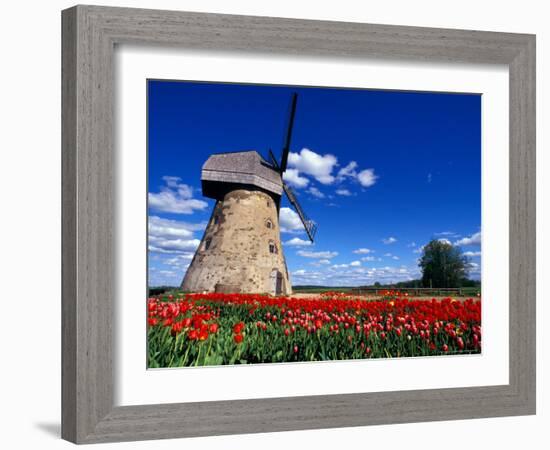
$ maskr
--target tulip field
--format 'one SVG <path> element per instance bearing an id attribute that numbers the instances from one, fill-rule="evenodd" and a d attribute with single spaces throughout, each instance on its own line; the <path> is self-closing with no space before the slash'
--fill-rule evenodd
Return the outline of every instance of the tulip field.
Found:
<path id="1" fill-rule="evenodd" d="M 149 368 L 311 361 L 427 356 L 481 353 L 481 300 L 471 299 L 460 301 L 451 299 L 433 300 L 399 298 L 390 292 L 375 301 L 355 298 L 345 294 L 327 292 L 315 298 L 285 298 L 246 294 L 179 294 L 148 298 L 148 364 Z"/>

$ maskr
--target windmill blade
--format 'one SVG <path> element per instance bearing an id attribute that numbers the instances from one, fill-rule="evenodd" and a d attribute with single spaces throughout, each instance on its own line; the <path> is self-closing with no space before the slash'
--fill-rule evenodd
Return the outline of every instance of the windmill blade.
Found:
<path id="1" fill-rule="evenodd" d="M 297 97 L 297 93 L 293 93 L 291 97 L 289 113 L 287 121 L 286 131 L 283 146 L 280 167 L 281 174 L 286 170 L 291 141 L 295 115 L 296 109 Z"/>
<path id="2" fill-rule="evenodd" d="M 317 229 L 317 225 L 311 220 L 307 216 L 303 210 L 291 188 L 283 180 L 283 188 L 286 195 L 289 201 L 296 211 L 302 222 L 304 226 L 306 232 L 311 242 L 313 242 Z"/>
<path id="3" fill-rule="evenodd" d="M 306 232 L 311 242 L 313 242 L 317 229 L 317 225 L 311 220 L 307 216 L 303 210 L 296 197 L 292 189 L 282 180 L 283 189 L 289 201 L 296 211 L 302 222 L 304 226 Z M 269 148 L 269 155 L 273 165 L 274 169 L 279 171 L 281 173 L 281 177 L 284 172 L 279 165 L 273 151 Z M 279 202 L 278 209 L 280 206 Z"/>

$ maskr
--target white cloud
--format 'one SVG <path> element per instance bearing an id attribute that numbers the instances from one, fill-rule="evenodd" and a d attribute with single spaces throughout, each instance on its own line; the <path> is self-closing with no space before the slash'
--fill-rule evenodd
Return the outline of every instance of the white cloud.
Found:
<path id="1" fill-rule="evenodd" d="M 360 184 L 364 187 L 368 187 L 373 186 L 376 182 L 378 178 L 378 176 L 374 174 L 374 169 L 366 169 L 361 171 L 357 174 L 357 178 Z"/>
<path id="2" fill-rule="evenodd" d="M 299 170 L 290 168 L 285 171 L 283 175 L 283 179 L 288 182 L 292 186 L 298 188 L 302 188 L 306 187 L 309 183 L 309 179 L 304 177 L 300 176 Z"/>
<path id="3" fill-rule="evenodd" d="M 480 279 L 481 275 L 481 265 L 474 262 L 470 262 L 468 267 L 469 271 L 469 278 L 478 279 Z"/>
<path id="4" fill-rule="evenodd" d="M 179 182 L 182 180 L 178 177 L 166 176 L 163 179 L 165 183 L 160 192 L 156 193 L 148 192 L 148 206 L 153 210 L 163 212 L 181 214 L 191 214 L 196 210 L 203 210 L 209 206 L 207 202 L 193 198 L 193 187 Z"/>
<path id="5" fill-rule="evenodd" d="M 476 232 L 478 233 L 475 233 L 471 236 L 463 238 L 455 242 L 455 245 L 463 246 L 474 245 L 480 245 L 481 243 L 481 232 Z"/>
<path id="6" fill-rule="evenodd" d="M 180 183 L 181 179 L 180 177 L 174 176 L 163 176 L 162 178 L 166 185 L 169 187 L 176 189 L 184 189 L 189 188 L 189 187 Z M 189 190 L 187 195 L 191 196 L 192 192 L 193 191 Z"/>
<path id="7" fill-rule="evenodd" d="M 186 238 L 192 237 L 195 231 L 202 230 L 206 227 L 206 223 L 193 224 L 175 220 L 161 218 L 157 216 L 149 216 L 148 221 L 148 235 L 169 237 Z"/>
<path id="8" fill-rule="evenodd" d="M 364 187 L 370 187 L 374 185 L 377 181 L 378 177 L 372 168 L 367 169 L 357 172 L 358 165 L 355 161 L 351 161 L 348 165 L 344 167 L 339 170 L 337 176 L 337 180 L 341 182 L 348 178 L 355 179 Z"/>
<path id="9" fill-rule="evenodd" d="M 367 257 L 362 257 L 361 260 L 366 262 L 370 262 L 375 261 L 377 260 L 377 258 L 373 256 L 365 256 Z M 380 259 L 378 258 L 379 261 Z"/>
<path id="10" fill-rule="evenodd" d="M 472 257 L 477 257 L 481 256 L 481 251 L 468 251 L 463 253 L 465 255 L 463 256 Z"/>
<path id="11" fill-rule="evenodd" d="M 201 241 L 194 236 L 194 232 L 203 230 L 207 224 L 203 222 L 194 224 L 176 220 L 161 218 L 157 216 L 150 216 L 148 219 L 148 247 L 149 251 L 162 254 L 183 254 L 192 256 Z"/>
<path id="12" fill-rule="evenodd" d="M 481 267 L 479 264 L 472 262 L 470 262 L 469 265 L 469 273 L 470 277 L 479 278 L 481 274 Z"/>
<path id="13" fill-rule="evenodd" d="M 192 259 L 194 255 L 194 253 L 188 253 L 186 254 L 177 255 L 164 260 L 163 259 L 162 263 L 167 265 L 174 266 L 178 266 Z"/>
<path id="14" fill-rule="evenodd" d="M 200 243 L 200 239 L 167 239 L 162 237 L 154 236 L 149 236 L 149 250 L 154 252 L 165 253 L 179 253 L 189 251 L 195 251 Z"/>
<path id="15" fill-rule="evenodd" d="M 337 177 L 340 181 L 347 177 L 354 178 L 358 175 L 357 174 L 356 169 L 358 165 L 355 161 L 351 161 L 349 164 L 342 168 L 338 171 Z"/>
<path id="16" fill-rule="evenodd" d="M 320 198 L 325 198 L 325 194 L 323 193 L 317 188 L 313 186 L 312 186 L 306 191 L 315 197 Z"/>
<path id="17" fill-rule="evenodd" d="M 308 246 L 312 244 L 310 240 L 304 240 L 297 237 L 296 237 L 284 242 L 285 245 L 290 246 Z"/>
<path id="18" fill-rule="evenodd" d="M 345 268 L 356 268 L 361 267 L 362 263 L 358 260 L 349 263 L 337 264 L 331 265 L 330 270 L 340 269 Z M 353 269 L 356 270 L 364 270 L 362 269 Z"/>
<path id="19" fill-rule="evenodd" d="M 431 183 L 432 181 L 432 173 L 428 173 L 427 180 L 428 183 Z"/>
<path id="20" fill-rule="evenodd" d="M 185 254 L 178 254 L 174 256 L 165 257 L 164 254 L 160 262 L 160 263 L 166 266 L 170 266 L 170 270 L 176 271 L 182 279 L 185 272 L 189 266 L 192 259 L 195 253 L 187 253 Z"/>
<path id="21" fill-rule="evenodd" d="M 411 241 L 411 243 L 407 245 L 407 247 L 412 248 L 416 247 L 417 244 L 413 241 L 412 243 Z"/>
<path id="22" fill-rule="evenodd" d="M 183 251 L 179 249 L 172 249 L 150 247 L 151 252 L 149 256 L 148 279 L 149 286 L 172 285 L 179 285 L 195 254 L 194 249 L 187 251 Z M 171 246 L 171 242 L 164 240 L 159 244 L 164 247 Z"/>
<path id="23" fill-rule="evenodd" d="M 389 267 L 391 266 L 373 268 L 361 267 L 353 267 L 349 264 L 335 264 L 329 267 L 327 271 L 317 272 L 312 280 L 306 280 L 307 273 L 303 278 L 298 278 L 297 281 L 304 284 L 308 281 L 314 281 L 314 284 L 321 284 L 331 286 L 353 286 L 370 285 L 377 281 L 384 283 L 391 283 L 419 278 L 420 274 L 418 267 L 408 267 L 404 265 L 396 267 Z"/>
<path id="24" fill-rule="evenodd" d="M 166 254 L 170 255 L 184 253 L 180 250 L 172 249 L 165 249 L 151 245 L 148 245 L 148 251 L 161 254 Z"/>
<path id="25" fill-rule="evenodd" d="M 175 271 L 167 270 L 159 270 L 158 273 L 165 276 L 172 278 L 172 277 L 176 277 L 177 275 Z"/>
<path id="26" fill-rule="evenodd" d="M 352 193 L 347 189 L 338 189 L 334 192 L 337 194 L 343 196 L 352 196 Z"/>
<path id="27" fill-rule="evenodd" d="M 400 258 L 398 256 L 394 255 L 391 253 L 386 253 L 382 256 L 389 258 L 391 258 L 395 260 L 399 260 Z"/>
<path id="28" fill-rule="evenodd" d="M 353 253 L 358 254 L 368 254 L 373 252 L 373 250 L 366 248 L 361 248 L 354 250 Z"/>
<path id="29" fill-rule="evenodd" d="M 335 177 L 332 174 L 332 170 L 337 164 L 337 158 L 330 154 L 320 155 L 304 147 L 299 154 L 290 152 L 288 162 L 289 166 L 315 178 L 319 182 L 323 184 L 331 184 L 335 181 Z"/>
<path id="30" fill-rule="evenodd" d="M 291 233 L 295 232 L 304 231 L 304 227 L 302 222 L 297 213 L 290 208 L 286 207 L 282 207 L 280 210 L 279 219 L 279 223 L 281 232 L 287 232 Z"/>
<path id="31" fill-rule="evenodd" d="M 309 264 L 316 267 L 320 267 L 324 265 L 328 265 L 331 264 L 331 261 L 327 259 L 322 259 L 320 260 L 311 262 Z"/>
<path id="32" fill-rule="evenodd" d="M 323 270 L 319 269 L 316 271 L 308 271 L 301 269 L 292 274 L 294 284 L 305 284 L 335 286 L 352 286 L 371 285 L 377 281 L 384 283 L 391 283 L 419 278 L 420 274 L 418 267 L 414 266 L 409 267 L 404 265 L 393 267 L 388 266 L 384 267 L 371 268 L 363 267 L 351 267 L 350 264 L 335 264 Z"/>
<path id="33" fill-rule="evenodd" d="M 338 255 L 338 252 L 324 251 L 312 251 L 298 250 L 297 255 L 308 258 L 314 258 L 329 259 L 333 258 Z"/>
<path id="34" fill-rule="evenodd" d="M 442 231 L 444 232 L 435 233 L 435 236 L 440 236 L 455 237 L 459 237 L 458 233 L 451 231 Z"/>
<path id="35" fill-rule="evenodd" d="M 451 241 L 445 238 L 441 238 L 439 239 L 438 240 L 438 241 L 445 244 L 452 245 Z"/>
<path id="36" fill-rule="evenodd" d="M 382 241 L 383 243 L 389 245 L 387 244 L 392 244 L 398 241 L 397 240 L 395 237 L 391 237 L 390 235 L 390 237 L 382 239 Z"/>

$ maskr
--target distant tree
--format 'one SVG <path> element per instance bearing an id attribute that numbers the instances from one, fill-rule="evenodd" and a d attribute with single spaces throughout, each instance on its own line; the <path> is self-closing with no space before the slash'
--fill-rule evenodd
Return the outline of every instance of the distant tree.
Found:
<path id="1" fill-rule="evenodd" d="M 381 287 L 381 283 L 377 281 L 377 282 L 374 283 L 374 287 L 379 288 L 377 287 Z"/>
<path id="2" fill-rule="evenodd" d="M 450 242 L 441 240 L 434 239 L 424 246 L 422 255 L 419 262 L 419 265 L 422 271 L 422 284 L 424 287 L 443 288 L 450 288 L 461 287 L 463 280 L 467 278 L 469 267 L 469 261 L 467 257 L 463 255 L 459 247 L 453 246 Z"/>
<path id="3" fill-rule="evenodd" d="M 473 280 L 464 278 L 462 281 L 461 287 L 471 287 L 480 288 L 481 286 L 481 281 L 479 280 Z"/>

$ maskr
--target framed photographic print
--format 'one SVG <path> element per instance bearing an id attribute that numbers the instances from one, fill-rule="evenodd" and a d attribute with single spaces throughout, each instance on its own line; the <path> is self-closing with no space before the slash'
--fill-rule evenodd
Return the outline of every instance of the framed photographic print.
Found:
<path id="1" fill-rule="evenodd" d="M 481 95 L 330 88 L 148 80 L 148 241 L 149 247 L 148 364 L 149 368 L 193 366 L 481 353 L 481 271 Z M 268 141 L 281 142 L 281 154 L 276 156 Z M 195 198 L 197 185 L 202 185 L 202 198 Z M 456 189 L 456 173 L 460 173 L 461 189 Z M 379 215 L 390 205 L 394 213 Z M 263 147 L 263 156 L 259 150 L 231 150 Z M 466 232 L 448 231 L 463 226 Z M 442 207 L 456 214 L 442 214 Z"/>
<path id="2" fill-rule="evenodd" d="M 182 437 L 527 414 L 535 412 L 535 38 L 530 35 L 83 6 L 63 11 L 63 438 L 79 443 Z"/>

